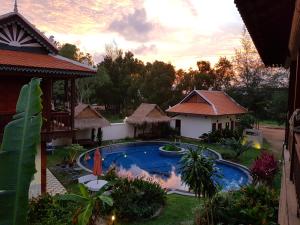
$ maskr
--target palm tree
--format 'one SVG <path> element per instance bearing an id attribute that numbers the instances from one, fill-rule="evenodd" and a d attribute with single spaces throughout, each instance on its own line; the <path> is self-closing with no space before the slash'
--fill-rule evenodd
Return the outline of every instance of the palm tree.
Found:
<path id="1" fill-rule="evenodd" d="M 251 149 L 252 143 L 252 142 L 245 142 L 243 137 L 237 138 L 232 137 L 232 138 L 223 139 L 221 142 L 226 145 L 230 147 L 231 149 L 235 154 L 234 158 L 236 159 L 240 157 L 243 153 Z"/>
<path id="2" fill-rule="evenodd" d="M 108 184 L 103 187 L 95 194 L 94 195 L 89 193 L 87 188 L 82 184 L 79 184 L 80 194 L 66 194 L 58 196 L 56 197 L 60 200 L 71 201 L 77 202 L 79 204 L 79 208 L 76 211 L 76 212 L 74 216 L 74 221 L 80 225 L 93 225 L 99 218 L 99 210 L 101 206 L 101 204 L 103 205 L 108 204 L 106 205 L 112 206 L 113 205 L 113 201 L 111 197 L 104 194 L 104 193 L 107 189 Z"/>
<path id="3" fill-rule="evenodd" d="M 217 175 L 216 170 L 213 165 L 213 161 L 208 158 L 204 157 L 203 152 L 203 147 L 199 145 L 197 149 L 191 149 L 182 157 L 181 162 L 182 165 L 181 170 L 181 178 L 184 183 L 188 186 L 190 190 L 194 192 L 196 197 L 200 198 L 202 195 L 204 198 L 204 205 L 206 213 L 206 220 L 207 224 L 210 224 L 209 221 L 212 220 L 212 216 L 208 211 L 210 200 L 218 191 L 217 185 L 212 178 Z"/>

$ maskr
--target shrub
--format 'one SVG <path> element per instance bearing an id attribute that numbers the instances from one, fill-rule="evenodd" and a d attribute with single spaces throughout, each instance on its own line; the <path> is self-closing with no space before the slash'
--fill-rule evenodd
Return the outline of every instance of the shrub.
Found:
<path id="1" fill-rule="evenodd" d="M 69 225 L 73 224 L 72 222 L 73 214 L 76 208 L 77 207 L 75 203 L 69 202 L 56 201 L 53 197 L 47 194 L 38 198 L 32 199 L 29 204 L 29 207 L 27 219 L 29 225 Z"/>
<path id="2" fill-rule="evenodd" d="M 103 177 L 104 180 L 109 181 L 117 181 L 115 180 L 119 179 L 117 172 L 117 169 L 115 165 L 112 165 L 108 170 L 104 176 Z"/>
<path id="3" fill-rule="evenodd" d="M 262 182 L 268 184 L 266 185 L 270 185 L 272 184 L 277 171 L 278 171 L 278 164 L 274 156 L 275 155 L 270 154 L 266 152 L 262 152 L 260 156 L 256 159 L 251 167 L 251 173 L 254 179 L 254 183 Z"/>
<path id="4" fill-rule="evenodd" d="M 234 158 L 236 159 L 242 155 L 242 154 L 250 149 L 251 149 L 252 142 L 246 143 L 242 143 L 244 142 L 242 137 L 241 137 L 237 139 L 233 137 L 231 138 L 223 139 L 221 142 L 225 145 L 229 147 L 234 153 Z"/>
<path id="5" fill-rule="evenodd" d="M 243 188 L 239 191 L 223 193 L 222 192 L 215 195 L 211 202 L 210 207 L 211 212 L 214 216 L 214 224 L 227 225 L 227 224 L 234 225 L 246 224 L 259 225 L 265 224 L 266 225 L 273 225 L 277 224 L 278 204 L 278 194 L 274 191 L 263 185 L 259 186 L 255 186 L 251 185 Z M 202 206 L 198 212 L 200 214 L 197 218 L 203 218 L 204 211 Z M 208 225 L 203 219 L 201 221 L 201 225 Z"/>
<path id="6" fill-rule="evenodd" d="M 168 145 L 163 146 L 163 150 L 168 151 L 179 151 L 182 149 L 176 146 L 171 144 L 166 144 Z"/>
<path id="7" fill-rule="evenodd" d="M 205 133 L 199 137 L 205 142 L 208 143 L 217 143 L 221 142 L 222 139 L 229 138 L 237 138 L 237 139 L 241 137 L 243 135 L 237 130 L 231 130 L 227 128 L 225 128 L 225 129 L 213 131 L 208 133 Z"/>
<path id="8" fill-rule="evenodd" d="M 115 185 L 113 186 L 111 195 L 114 200 L 115 211 L 118 217 L 125 220 L 135 220 L 143 218 L 148 218 L 152 216 L 159 208 L 165 204 L 166 198 L 166 192 L 161 188 L 159 184 L 150 180 L 144 180 L 141 178 L 136 178 L 132 179 L 124 178 L 117 181 Z"/>
<path id="9" fill-rule="evenodd" d="M 101 146 L 103 137 L 103 132 L 101 128 L 98 128 L 97 137 L 96 138 L 98 147 L 99 146 Z"/>
<path id="10" fill-rule="evenodd" d="M 167 138 L 171 138 L 175 137 L 179 135 L 179 131 L 176 129 L 172 127 L 168 124 L 162 124 L 160 128 L 161 132 L 161 136 Z"/>
<path id="11" fill-rule="evenodd" d="M 72 144 L 70 145 L 65 148 L 68 152 L 67 163 L 72 167 L 76 163 L 76 159 L 79 155 L 84 149 L 81 145 L 77 144 Z"/>

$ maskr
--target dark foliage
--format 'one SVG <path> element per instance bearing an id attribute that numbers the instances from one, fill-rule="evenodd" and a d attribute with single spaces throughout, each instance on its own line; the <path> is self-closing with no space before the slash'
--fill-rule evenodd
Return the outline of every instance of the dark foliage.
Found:
<path id="1" fill-rule="evenodd" d="M 256 159 L 251 167 L 251 174 L 254 179 L 254 183 L 261 182 L 262 182 L 268 185 L 272 184 L 276 174 L 278 171 L 278 163 L 273 155 L 266 152 L 262 152 L 260 156 Z"/>
<path id="2" fill-rule="evenodd" d="M 32 200 L 29 203 L 28 218 L 27 220 L 29 225 L 72 225 L 73 215 L 76 209 L 76 204 L 72 202 L 58 201 L 48 194 Z"/>
<path id="3" fill-rule="evenodd" d="M 199 137 L 206 143 L 218 143 L 222 141 L 222 139 L 233 138 L 237 138 L 241 137 L 241 132 L 240 132 L 237 130 L 231 130 L 227 128 L 224 129 L 213 131 L 209 133 L 205 133 Z"/>
<path id="4" fill-rule="evenodd" d="M 253 186 L 249 186 L 245 187 L 238 191 L 233 192 L 221 193 L 217 194 L 212 200 L 209 206 L 211 211 L 214 216 L 214 224 L 227 225 L 238 225 L 242 224 L 263 225 L 277 225 L 278 203 L 278 194 L 274 191 L 263 185 L 257 187 Z M 203 225 L 207 225 L 206 221 L 201 221 Z M 200 211 L 204 214 L 204 209 Z"/>
<path id="5" fill-rule="evenodd" d="M 119 180 L 113 187 L 111 196 L 114 200 L 114 206 L 117 216 L 123 220 L 134 221 L 138 219 L 148 218 L 155 214 L 165 203 L 166 199 L 166 192 L 161 188 L 159 184 L 149 180 L 146 181 L 141 178 L 135 178 L 133 179 L 125 178 Z"/>

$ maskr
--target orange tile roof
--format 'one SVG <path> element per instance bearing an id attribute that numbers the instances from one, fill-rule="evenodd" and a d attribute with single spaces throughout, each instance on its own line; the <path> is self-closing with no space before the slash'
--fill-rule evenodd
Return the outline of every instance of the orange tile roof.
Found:
<path id="1" fill-rule="evenodd" d="M 6 50 L 0 50 L 0 66 L 12 66 L 30 68 L 45 69 L 58 70 L 75 71 L 87 73 L 96 73 L 95 71 L 83 65 L 77 65 L 80 63 L 75 62 L 71 62 L 71 60 L 66 59 L 62 57 L 58 56 L 43 54 L 34 53 L 18 51 Z"/>
<path id="2" fill-rule="evenodd" d="M 184 114 L 205 115 L 210 115 L 214 116 L 219 115 L 225 115 L 242 114 L 247 113 L 247 109 L 246 109 L 237 103 L 224 92 L 220 91 L 211 91 L 195 90 L 186 97 L 183 101 L 167 110 L 167 112 L 174 113 Z M 188 96 L 193 96 L 191 95 L 197 94 L 208 103 L 198 102 L 188 102 Z"/>

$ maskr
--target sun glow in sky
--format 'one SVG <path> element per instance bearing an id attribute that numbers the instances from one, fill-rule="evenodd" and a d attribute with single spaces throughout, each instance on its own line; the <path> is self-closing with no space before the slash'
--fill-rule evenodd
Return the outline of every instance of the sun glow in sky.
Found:
<path id="1" fill-rule="evenodd" d="M 96 63 L 101 61 L 105 52 L 105 44 L 116 43 L 119 48 L 132 51 L 137 57 L 144 61 L 150 61 L 159 60 L 172 63 L 177 69 L 182 68 L 196 67 L 196 60 L 208 60 L 214 64 L 221 55 L 231 58 L 234 53 L 234 49 L 239 47 L 239 41 L 243 27 L 243 23 L 235 6 L 233 0 L 19 0 L 19 12 L 38 28 L 49 36 L 54 35 L 55 39 L 61 43 L 75 43 L 82 51 L 91 53 Z M 0 15 L 12 11 L 14 0 L 1 0 L 0 9 Z"/>

